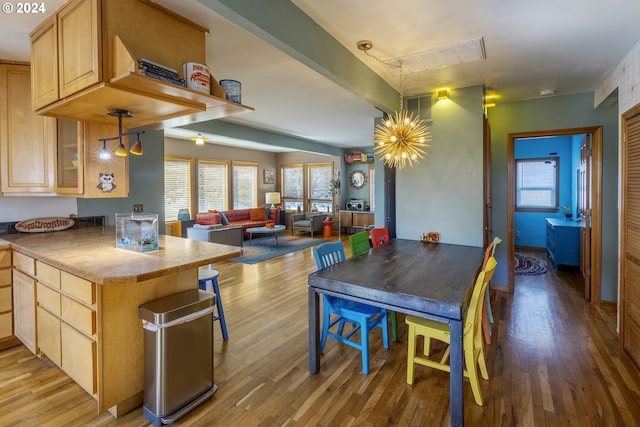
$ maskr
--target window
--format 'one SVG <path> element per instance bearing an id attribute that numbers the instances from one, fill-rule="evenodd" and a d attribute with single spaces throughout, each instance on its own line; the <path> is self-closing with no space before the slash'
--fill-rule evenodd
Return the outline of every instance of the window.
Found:
<path id="1" fill-rule="evenodd" d="M 281 165 L 282 200 L 283 206 L 286 211 L 304 211 L 303 201 L 304 199 L 303 189 L 304 191 L 303 174 L 303 164 L 291 164 L 289 165 Z"/>
<path id="2" fill-rule="evenodd" d="M 165 220 L 177 220 L 178 210 L 187 208 L 191 211 L 191 160 L 184 158 L 166 157 L 164 163 L 164 186 Z"/>
<path id="3" fill-rule="evenodd" d="M 258 163 L 233 162 L 233 209 L 246 209 L 258 206 L 257 201 L 257 187 Z"/>
<path id="4" fill-rule="evenodd" d="M 369 169 L 368 188 L 369 186 L 369 201 L 370 211 L 374 212 L 375 210 L 375 171 L 374 167 L 370 166 Z"/>
<path id="5" fill-rule="evenodd" d="M 220 161 L 198 159 L 197 164 L 198 202 L 198 212 L 205 212 L 212 209 L 219 210 L 228 210 L 228 162 Z"/>
<path id="6" fill-rule="evenodd" d="M 311 210 L 315 210 L 316 207 L 319 212 L 333 212 L 333 205 L 332 196 L 330 190 L 330 182 L 333 175 L 333 163 L 307 163 L 308 187 L 308 199 Z"/>
<path id="7" fill-rule="evenodd" d="M 558 180 L 559 158 L 557 157 L 542 159 L 516 159 L 516 210 L 525 211 L 555 212 L 558 208 Z"/>

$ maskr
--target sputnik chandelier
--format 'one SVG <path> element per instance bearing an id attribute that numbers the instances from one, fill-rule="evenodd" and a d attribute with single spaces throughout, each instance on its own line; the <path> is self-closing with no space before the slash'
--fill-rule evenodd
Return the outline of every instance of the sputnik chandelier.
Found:
<path id="1" fill-rule="evenodd" d="M 400 82 L 400 109 L 391 115 L 386 114 L 382 122 L 376 125 L 374 132 L 374 151 L 387 166 L 400 169 L 418 163 L 418 159 L 424 158 L 428 144 L 431 140 L 431 134 L 427 125 L 418 117 L 404 109 L 404 104 L 402 86 L 403 81 L 402 60 L 397 65 L 385 62 L 367 52 L 373 46 L 371 41 L 364 40 L 357 43 L 357 47 L 370 57 L 390 68 L 399 68 Z"/>

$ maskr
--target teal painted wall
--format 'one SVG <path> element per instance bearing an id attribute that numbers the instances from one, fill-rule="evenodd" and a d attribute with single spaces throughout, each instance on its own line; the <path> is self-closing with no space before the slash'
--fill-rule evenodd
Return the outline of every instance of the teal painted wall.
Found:
<path id="1" fill-rule="evenodd" d="M 559 192 L 558 207 L 569 205 L 575 209 L 575 204 L 572 200 L 575 170 L 573 165 L 572 152 L 572 136 L 559 136 L 557 137 L 516 139 L 514 146 L 514 155 L 516 159 L 546 158 L 553 157 L 548 154 L 554 151 L 559 159 L 558 164 L 558 188 Z M 556 211 L 550 212 L 540 212 L 518 211 L 514 213 L 515 246 L 546 248 L 546 223 L 545 218 L 564 218 L 564 213 Z"/>
<path id="2" fill-rule="evenodd" d="M 418 240 L 422 232 L 435 231 L 440 233 L 440 242 L 476 246 L 483 246 L 483 118 L 482 106 L 483 88 L 478 86 L 451 91 L 449 99 L 440 101 L 435 99 L 431 109 L 432 123 L 431 127 L 432 139 L 425 158 L 420 160 L 418 165 L 397 171 L 396 178 L 396 225 L 397 237 Z M 376 225 L 379 221 L 378 212 L 376 212 Z M 379 188 L 382 182 L 375 187 Z"/>
<path id="3" fill-rule="evenodd" d="M 115 225 L 115 213 L 133 212 L 133 204 L 143 204 L 145 213 L 159 213 L 159 232 L 164 233 L 164 131 L 147 131 L 141 138 L 144 152 L 142 156 L 129 156 L 129 163 L 130 189 L 128 198 L 98 199 L 78 199 L 78 216 L 106 215 L 108 225 Z"/>
<path id="4" fill-rule="evenodd" d="M 604 301 L 617 301 L 617 280 L 618 246 L 617 240 L 618 218 L 618 117 L 616 105 L 606 108 L 594 108 L 593 93 L 580 94 L 545 98 L 513 103 L 499 104 L 487 112 L 491 128 L 491 151 L 492 171 L 491 176 L 493 204 L 493 232 L 506 242 L 507 232 L 507 164 L 507 142 L 509 133 L 563 129 L 596 126 L 603 126 L 603 162 L 602 193 L 603 203 L 601 296 Z M 496 284 L 507 284 L 506 244 L 497 247 L 498 265 L 492 281 Z"/>

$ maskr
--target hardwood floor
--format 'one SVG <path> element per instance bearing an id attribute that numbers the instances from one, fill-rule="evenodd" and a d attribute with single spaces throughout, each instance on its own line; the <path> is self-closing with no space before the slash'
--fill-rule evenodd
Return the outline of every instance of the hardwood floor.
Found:
<path id="1" fill-rule="evenodd" d="M 398 313 L 399 342 L 391 342 L 390 349 L 383 349 L 379 329 L 371 335 L 371 374 L 362 376 L 359 351 L 329 339 L 319 375 L 309 375 L 307 353 L 307 275 L 316 268 L 310 248 L 251 266 L 229 262 L 215 265 L 220 274 L 220 285 L 230 337 L 225 344 L 221 338 L 219 324 L 215 324 L 215 381 L 219 388 L 213 398 L 180 420 L 179 426 L 449 426 L 449 374 L 417 366 L 415 386 L 406 385 L 406 327 L 403 314 Z M 514 294 L 491 291 L 494 316 L 493 341 L 488 350 L 489 380 L 481 383 L 486 406 L 475 405 L 469 385 L 465 385 L 465 423 L 470 426 L 640 426 L 640 370 L 619 346 L 615 329 L 615 310 L 610 307 L 594 308 L 581 297 L 580 285 L 573 272 L 562 270 L 539 276 L 517 277 Z M 96 402 L 49 361 L 36 359 L 23 345 L 0 351 L 0 426 L 147 426 L 140 407 L 117 420 L 108 414 L 96 414 Z"/>

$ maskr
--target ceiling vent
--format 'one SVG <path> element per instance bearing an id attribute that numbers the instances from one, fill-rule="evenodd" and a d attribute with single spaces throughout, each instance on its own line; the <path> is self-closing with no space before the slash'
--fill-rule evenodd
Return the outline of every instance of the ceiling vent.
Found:
<path id="1" fill-rule="evenodd" d="M 473 40 L 467 41 L 447 46 L 429 50 L 419 53 L 391 59 L 383 61 L 386 63 L 397 63 L 401 61 L 405 75 L 429 70 L 441 69 L 464 63 L 487 60 L 484 45 L 483 38 Z"/>

